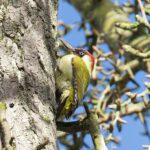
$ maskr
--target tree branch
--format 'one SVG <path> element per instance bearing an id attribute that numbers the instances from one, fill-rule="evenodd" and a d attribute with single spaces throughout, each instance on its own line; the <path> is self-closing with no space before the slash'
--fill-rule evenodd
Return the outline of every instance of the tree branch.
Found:
<path id="1" fill-rule="evenodd" d="M 87 118 L 86 116 L 82 121 L 70 122 L 56 122 L 57 124 L 57 129 L 63 131 L 71 133 L 74 133 L 80 131 L 89 131 L 91 135 L 94 145 L 95 149 L 98 150 L 107 150 L 107 148 L 105 144 L 103 136 L 100 132 L 99 127 L 99 123 L 97 122 L 99 122 L 97 114 L 95 113 L 90 112 L 86 103 L 84 103 L 84 106 L 87 114 Z"/>

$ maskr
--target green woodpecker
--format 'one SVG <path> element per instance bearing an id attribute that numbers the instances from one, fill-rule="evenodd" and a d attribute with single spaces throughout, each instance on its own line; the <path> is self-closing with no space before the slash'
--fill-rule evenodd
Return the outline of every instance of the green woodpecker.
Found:
<path id="1" fill-rule="evenodd" d="M 80 102 L 81 102 L 89 84 L 93 69 L 94 69 L 95 61 L 94 57 L 89 52 L 84 50 L 81 48 L 75 48 L 72 54 L 69 54 L 62 57 L 58 62 L 58 67 L 56 73 L 56 87 L 57 89 L 56 94 L 58 103 L 57 118 L 61 118 L 64 117 L 69 118 L 75 110 Z"/>

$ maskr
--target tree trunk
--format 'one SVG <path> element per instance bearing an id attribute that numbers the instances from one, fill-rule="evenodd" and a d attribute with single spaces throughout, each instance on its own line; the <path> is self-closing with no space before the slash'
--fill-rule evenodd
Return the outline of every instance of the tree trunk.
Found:
<path id="1" fill-rule="evenodd" d="M 55 87 L 54 74 L 55 58 L 54 51 L 55 51 L 57 28 L 56 30 L 57 14 L 57 0 L 0 0 L 0 137 L 1 145 L 0 149 L 10 149 L 21 150 L 44 149 L 50 150 L 57 149 L 56 142 L 56 134 L 55 115 Z M 6 106 L 4 110 L 4 106 Z"/>

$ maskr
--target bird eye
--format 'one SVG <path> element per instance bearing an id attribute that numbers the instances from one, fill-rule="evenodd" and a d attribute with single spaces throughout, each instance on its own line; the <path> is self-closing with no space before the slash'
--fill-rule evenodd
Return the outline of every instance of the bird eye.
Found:
<path id="1" fill-rule="evenodd" d="M 79 54 L 81 56 L 85 55 L 84 54 L 84 52 L 80 51 Z"/>

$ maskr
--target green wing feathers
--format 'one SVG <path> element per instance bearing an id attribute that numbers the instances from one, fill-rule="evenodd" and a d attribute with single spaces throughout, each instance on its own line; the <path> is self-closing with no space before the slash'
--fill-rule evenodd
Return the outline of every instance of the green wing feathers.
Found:
<path id="1" fill-rule="evenodd" d="M 77 92 L 79 103 L 81 102 L 84 95 L 86 91 L 90 80 L 90 76 L 87 68 L 85 63 L 84 62 L 80 57 L 76 56 L 77 57 L 73 58 L 72 63 L 74 69 L 73 70 L 74 75 L 77 81 Z"/>

